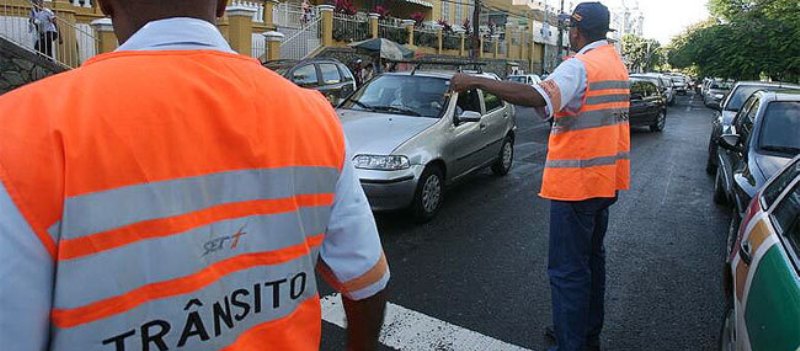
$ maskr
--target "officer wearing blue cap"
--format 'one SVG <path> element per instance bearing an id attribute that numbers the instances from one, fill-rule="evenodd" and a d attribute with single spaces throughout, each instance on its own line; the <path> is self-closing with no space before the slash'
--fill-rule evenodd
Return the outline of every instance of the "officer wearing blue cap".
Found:
<path id="1" fill-rule="evenodd" d="M 451 79 L 451 87 L 456 92 L 478 89 L 489 92 L 508 102 L 518 105 L 542 108 L 545 116 L 555 118 L 550 137 L 540 196 L 551 200 L 548 270 L 550 280 L 554 328 L 548 331 L 558 344 L 550 350 L 599 350 L 604 316 L 605 275 L 605 254 L 603 241 L 608 227 L 609 207 L 616 202 L 618 191 L 628 189 L 630 181 L 630 140 L 628 120 L 629 96 L 629 77 L 621 57 L 605 38 L 609 30 L 610 15 L 607 7 L 598 2 L 585 2 L 578 5 L 571 15 L 562 18 L 569 27 L 570 46 L 577 54 L 564 62 L 543 82 L 533 87 L 519 83 L 492 80 L 460 74 Z"/>

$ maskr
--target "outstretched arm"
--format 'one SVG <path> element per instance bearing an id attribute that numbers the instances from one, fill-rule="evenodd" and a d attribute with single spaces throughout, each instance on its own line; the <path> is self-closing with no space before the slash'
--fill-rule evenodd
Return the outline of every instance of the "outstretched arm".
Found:
<path id="1" fill-rule="evenodd" d="M 451 88 L 457 92 L 461 92 L 477 88 L 497 96 L 501 99 L 515 105 L 530 107 L 542 107 L 546 106 L 546 101 L 539 92 L 529 85 L 513 82 L 501 81 L 458 73 L 451 80 Z"/>

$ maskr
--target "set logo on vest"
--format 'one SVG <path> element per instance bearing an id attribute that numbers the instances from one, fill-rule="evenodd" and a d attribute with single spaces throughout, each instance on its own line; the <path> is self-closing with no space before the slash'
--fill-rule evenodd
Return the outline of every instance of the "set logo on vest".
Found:
<path id="1" fill-rule="evenodd" d="M 203 248 L 205 251 L 202 256 L 206 256 L 210 254 L 226 248 L 233 250 L 237 248 L 241 237 L 247 234 L 244 230 L 247 224 L 243 224 L 235 234 L 228 236 L 213 239 L 204 243 Z M 226 245 L 226 241 L 230 241 L 230 246 Z"/>

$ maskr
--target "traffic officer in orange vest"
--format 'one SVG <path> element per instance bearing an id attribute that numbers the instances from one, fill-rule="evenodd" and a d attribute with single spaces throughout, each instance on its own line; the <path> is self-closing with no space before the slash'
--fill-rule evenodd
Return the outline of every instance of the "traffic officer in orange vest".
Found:
<path id="1" fill-rule="evenodd" d="M 551 200 L 548 272 L 550 279 L 556 350 L 598 350 L 604 317 L 605 267 L 604 237 L 608 226 L 609 207 L 617 201 L 617 191 L 629 189 L 629 154 L 630 142 L 628 118 L 629 96 L 628 73 L 619 55 L 606 39 L 609 28 L 609 10 L 599 2 L 586 2 L 578 5 L 569 18 L 569 35 L 571 47 L 577 55 L 561 64 L 542 84 L 532 87 L 523 84 L 490 80 L 458 74 L 451 82 L 453 90 L 459 92 L 476 88 L 490 92 L 511 103 L 523 106 L 542 107 L 546 115 L 554 117 L 540 196 Z"/>
<path id="2" fill-rule="evenodd" d="M 338 118 L 326 99 L 316 91 L 302 89 L 263 67 L 257 60 L 234 53 L 213 23 L 224 14 L 227 0 L 100 0 L 101 9 L 112 18 L 120 46 L 117 51 L 92 58 L 81 67 L 0 96 L 0 348 L 4 351 L 53 350 L 319 350 L 321 329 L 321 307 L 315 275 L 316 270 L 343 294 L 350 350 L 375 350 L 385 307 L 384 289 L 390 276 L 373 217 L 355 173 Z"/>

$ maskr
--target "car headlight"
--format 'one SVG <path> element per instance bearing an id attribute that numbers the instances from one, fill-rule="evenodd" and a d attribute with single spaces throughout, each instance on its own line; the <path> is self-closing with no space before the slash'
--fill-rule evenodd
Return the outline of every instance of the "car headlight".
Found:
<path id="1" fill-rule="evenodd" d="M 397 170 L 401 170 L 410 168 L 410 162 L 406 156 L 394 155 L 358 155 L 353 158 L 354 166 L 358 169 L 392 171 Z"/>
<path id="2" fill-rule="evenodd" d="M 725 96 L 722 94 L 715 94 L 714 97 L 716 99 L 721 99 Z"/>

